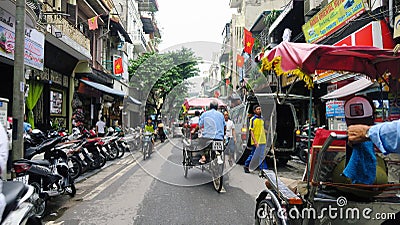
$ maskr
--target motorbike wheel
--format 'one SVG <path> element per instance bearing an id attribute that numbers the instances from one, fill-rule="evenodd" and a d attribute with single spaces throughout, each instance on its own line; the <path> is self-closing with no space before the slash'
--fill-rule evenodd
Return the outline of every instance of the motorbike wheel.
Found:
<path id="1" fill-rule="evenodd" d="M 184 173 L 184 177 L 187 178 L 189 168 L 188 165 L 188 158 L 186 150 L 184 148 L 183 153 L 183 165 Z"/>
<path id="2" fill-rule="evenodd" d="M 147 154 L 147 147 L 146 147 L 142 145 L 143 161 L 144 160 L 146 160 Z"/>
<path id="3" fill-rule="evenodd" d="M 271 199 L 264 199 L 257 205 L 256 212 L 255 224 L 258 225 L 264 224 L 273 225 L 282 225 L 282 221 L 279 217 L 278 215 L 277 208 L 274 203 Z"/>
<path id="4" fill-rule="evenodd" d="M 118 153 L 119 153 L 117 157 L 118 158 L 122 158 L 124 155 L 126 150 L 125 149 L 122 145 L 116 144 L 116 145 L 118 149 Z"/>
<path id="5" fill-rule="evenodd" d="M 215 190 L 219 193 L 221 192 L 223 185 L 223 175 L 224 163 L 220 164 L 217 163 L 215 158 L 214 160 L 213 158 L 213 162 L 210 163 L 211 170 L 213 181 L 213 185 Z M 221 156 L 223 160 L 225 162 L 223 152 Z"/>
<path id="6" fill-rule="evenodd" d="M 118 157 L 120 153 L 119 152 L 120 149 L 118 148 L 116 143 L 113 143 L 111 146 L 111 150 L 112 152 L 115 156 L 115 158 L 119 158 Z"/>
<path id="7" fill-rule="evenodd" d="M 33 211 L 35 215 L 39 217 L 43 217 L 45 214 L 47 205 L 47 201 L 44 197 L 40 197 L 40 187 L 39 183 L 33 182 L 29 184 L 34 187 L 34 192 L 30 198 L 30 200 L 29 200 L 33 205 Z"/>
<path id="8" fill-rule="evenodd" d="M 307 163 L 308 161 L 308 152 L 304 149 L 299 149 L 298 156 L 299 158 L 302 162 Z"/>
<path id="9" fill-rule="evenodd" d="M 73 182 L 70 186 L 66 187 L 65 188 L 66 193 L 71 197 L 74 197 L 76 194 L 76 188 L 74 183 Z"/>
<path id="10" fill-rule="evenodd" d="M 106 147 L 108 151 L 110 160 L 112 160 L 116 159 L 116 158 L 118 154 L 117 150 L 114 150 L 116 149 L 112 146 L 109 145 L 107 146 Z"/>
<path id="11" fill-rule="evenodd" d="M 106 164 L 106 160 L 105 157 L 104 157 L 100 154 L 95 153 L 95 155 L 94 153 L 92 157 L 94 161 L 94 162 L 90 164 L 92 165 L 90 165 L 91 169 L 98 169 L 102 167 Z"/>
<path id="12" fill-rule="evenodd" d="M 76 179 L 78 177 L 82 174 L 82 166 L 79 160 L 74 157 L 69 157 L 68 160 L 69 172 L 72 179 Z"/>

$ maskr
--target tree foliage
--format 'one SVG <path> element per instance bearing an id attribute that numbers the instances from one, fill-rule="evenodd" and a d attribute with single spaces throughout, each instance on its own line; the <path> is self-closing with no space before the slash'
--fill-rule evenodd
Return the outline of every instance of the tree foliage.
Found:
<path id="1" fill-rule="evenodd" d="M 145 53 L 135 60 L 131 60 L 128 69 L 130 80 L 130 84 L 131 86 L 140 90 L 143 96 L 140 98 L 146 102 L 145 113 L 147 117 L 151 114 L 155 114 L 160 115 L 161 109 L 169 93 L 176 87 L 187 79 L 199 75 L 199 70 L 197 66 L 200 59 L 195 56 L 194 52 L 191 49 L 183 48 L 180 50 L 167 52 L 163 54 L 154 53 Z"/>

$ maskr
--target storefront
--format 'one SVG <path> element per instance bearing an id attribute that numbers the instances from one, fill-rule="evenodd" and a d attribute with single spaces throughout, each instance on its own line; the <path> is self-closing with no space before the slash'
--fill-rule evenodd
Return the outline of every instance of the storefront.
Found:
<path id="1" fill-rule="evenodd" d="M 2 72 L 2 80 L 4 85 L 0 90 L 0 97 L 5 98 L 10 100 L 7 109 L 7 115 L 12 116 L 12 104 L 13 94 L 14 68 L 15 26 L 16 23 L 15 18 L 15 8 L 16 10 L 15 2 L 6 0 L 2 2 L 0 9 L 1 12 L 0 17 L 0 69 Z M 45 38 L 43 33 L 35 29 L 36 25 L 37 16 L 31 7 L 26 7 L 25 36 L 24 60 L 25 62 L 25 78 L 30 78 L 32 70 L 42 71 L 44 67 L 44 44 Z M 25 85 L 25 96 L 27 97 L 29 93 L 29 86 Z M 32 116 L 30 119 L 33 120 Z"/>
<path id="2" fill-rule="evenodd" d="M 79 79 L 79 85 L 77 91 L 77 95 L 82 103 L 82 109 L 85 116 L 84 125 L 90 128 L 94 127 L 96 123 L 102 115 L 104 117 L 107 126 L 114 126 L 122 124 L 122 113 L 124 96 L 126 95 L 124 92 L 116 90 L 103 84 L 97 82 L 91 81 L 87 78 Z"/>

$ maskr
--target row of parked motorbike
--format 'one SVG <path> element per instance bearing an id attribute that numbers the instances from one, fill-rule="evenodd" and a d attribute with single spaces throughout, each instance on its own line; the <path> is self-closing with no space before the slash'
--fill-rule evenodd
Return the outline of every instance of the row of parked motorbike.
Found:
<path id="1" fill-rule="evenodd" d="M 34 130 L 29 134 L 24 134 L 24 158 L 13 161 L 13 171 L 17 177 L 12 181 L 4 182 L 3 193 L 10 189 L 13 195 L 19 203 L 13 202 L 19 205 L 24 202 L 32 206 L 28 208 L 31 213 L 26 213 L 26 218 L 30 220 L 29 224 L 40 224 L 40 218 L 44 216 L 46 212 L 47 201 L 52 197 L 66 194 L 72 197 L 76 194 L 75 180 L 81 175 L 88 171 L 98 169 L 104 166 L 108 160 L 112 160 L 123 157 L 126 151 L 138 149 L 141 144 L 141 128 L 129 129 L 125 132 L 114 132 L 111 128 L 108 132 L 105 137 L 96 137 L 95 132 L 82 128 L 74 128 L 72 133 L 68 135 L 64 132 L 53 131 L 46 134 L 39 130 Z M 9 184 L 11 188 L 6 188 Z M 9 223 L 12 224 L 21 224 L 19 223 Z M 19 186 L 19 188 L 11 186 Z"/>

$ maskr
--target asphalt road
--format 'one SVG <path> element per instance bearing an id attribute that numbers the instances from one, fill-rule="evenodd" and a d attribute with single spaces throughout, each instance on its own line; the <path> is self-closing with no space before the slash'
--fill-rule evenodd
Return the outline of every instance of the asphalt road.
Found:
<path id="1" fill-rule="evenodd" d="M 62 196 L 50 200 L 48 214 L 44 219 L 45 224 L 81 225 L 86 224 L 114 224 L 118 225 L 133 224 L 254 224 L 253 218 L 255 206 L 255 199 L 260 191 L 264 190 L 264 180 L 258 177 L 257 171 L 248 174 L 244 174 L 242 166 L 226 166 L 224 178 L 224 193 L 217 193 L 213 188 L 210 173 L 196 168 L 190 169 L 187 179 L 183 177 L 182 158 L 182 153 L 179 147 L 180 143 L 179 139 L 171 139 L 170 141 L 156 146 L 156 151 L 149 160 L 143 161 L 140 152 L 133 152 L 122 159 L 114 161 L 100 171 L 83 178 L 77 185 L 77 195 L 73 198 Z M 301 177 L 305 166 L 299 160 L 291 160 L 287 166 L 278 168 L 279 175 L 297 179 Z"/>

